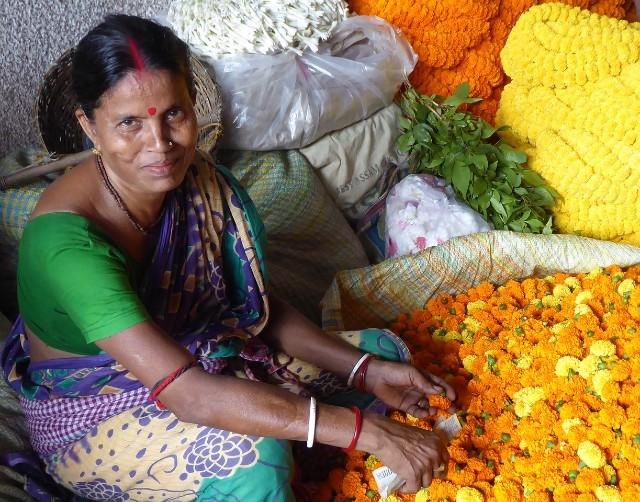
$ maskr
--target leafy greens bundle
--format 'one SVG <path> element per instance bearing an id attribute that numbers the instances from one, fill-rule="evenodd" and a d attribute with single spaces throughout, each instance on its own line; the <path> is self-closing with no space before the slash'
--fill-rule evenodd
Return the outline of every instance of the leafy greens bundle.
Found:
<path id="1" fill-rule="evenodd" d="M 463 82 L 449 98 L 421 95 L 410 85 L 399 100 L 403 115 L 400 120 L 402 134 L 397 141 L 397 147 L 400 152 L 408 154 L 408 160 L 411 171 L 417 173 L 427 173 L 442 177 L 451 185 L 458 196 L 498 229 L 547 234 L 552 233 L 552 218 L 550 212 L 557 195 L 537 173 L 525 167 L 527 159 L 526 154 L 513 148 L 496 134 L 505 128 L 497 129 L 482 119 L 460 109 L 460 105 L 476 103 L 482 99 L 469 97 L 469 85 Z"/>

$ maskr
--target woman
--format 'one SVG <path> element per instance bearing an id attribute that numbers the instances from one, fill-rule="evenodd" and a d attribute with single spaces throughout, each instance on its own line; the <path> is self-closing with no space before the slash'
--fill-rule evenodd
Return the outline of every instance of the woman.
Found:
<path id="1" fill-rule="evenodd" d="M 60 178 L 45 191 L 25 229 L 20 246 L 18 292 L 21 313 L 3 353 L 3 370 L 11 385 L 20 393 L 34 447 L 56 481 L 78 494 L 96 500 L 290 500 L 292 463 L 288 439 L 370 451 L 407 481 L 404 489 L 412 491 L 428 485 L 447 460 L 446 449 L 436 434 L 390 421 L 382 415 L 339 406 L 354 401 L 365 407 L 372 394 L 391 406 L 421 417 L 429 413 L 426 395 L 444 392 L 453 399 L 453 390 L 443 382 L 404 363 L 370 357 L 370 351 L 395 360 L 407 359 L 405 346 L 391 333 L 376 329 L 342 334 L 342 338 L 325 334 L 286 304 L 266 292 L 263 259 L 263 229 L 251 200 L 227 171 L 196 151 L 195 95 L 187 46 L 166 28 L 135 16 L 110 16 L 82 39 L 73 56 L 73 87 L 78 99 L 77 119 L 95 146 L 95 155 Z M 345 386 L 344 380 L 364 392 L 354 392 Z M 314 395 L 328 401 L 316 404 Z"/>

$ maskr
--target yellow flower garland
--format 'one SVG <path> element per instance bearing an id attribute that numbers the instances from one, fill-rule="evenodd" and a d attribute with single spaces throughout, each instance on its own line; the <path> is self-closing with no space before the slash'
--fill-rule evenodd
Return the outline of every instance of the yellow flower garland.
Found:
<path id="1" fill-rule="evenodd" d="M 519 18 L 501 53 L 503 67 L 512 80 L 503 90 L 496 121 L 497 125 L 508 124 L 512 127 L 506 134 L 510 142 L 529 154 L 529 166 L 543 176 L 562 197 L 554 209 L 554 222 L 558 231 L 640 245 L 640 191 L 640 24 L 622 21 L 560 4 L 546 4 L 533 7 Z M 576 313 L 586 312 L 581 306 Z"/>

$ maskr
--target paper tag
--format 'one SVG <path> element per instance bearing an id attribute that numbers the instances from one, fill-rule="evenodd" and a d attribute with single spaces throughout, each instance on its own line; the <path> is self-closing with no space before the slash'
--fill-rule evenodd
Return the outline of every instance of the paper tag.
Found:
<path id="1" fill-rule="evenodd" d="M 436 422 L 434 426 L 434 430 L 440 434 L 448 441 L 450 441 L 457 436 L 462 429 L 462 426 L 456 414 L 452 414 L 452 415 L 445 419 L 440 419 Z"/>
<path id="2" fill-rule="evenodd" d="M 405 480 L 398 477 L 399 476 L 385 465 L 374 470 L 372 473 L 376 482 L 381 497 L 385 498 L 390 496 L 405 484 Z"/>

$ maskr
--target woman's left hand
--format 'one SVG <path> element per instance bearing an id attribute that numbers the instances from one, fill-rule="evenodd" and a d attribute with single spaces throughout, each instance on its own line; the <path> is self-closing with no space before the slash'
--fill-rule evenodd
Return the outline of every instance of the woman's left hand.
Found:
<path id="1" fill-rule="evenodd" d="M 408 413 L 422 419 L 436 411 L 429 408 L 428 396 L 445 393 L 446 397 L 453 402 L 456 398 L 454 389 L 442 379 L 427 372 L 423 372 L 409 364 L 385 361 L 374 359 L 367 369 L 365 385 L 367 391 L 372 393 L 391 407 Z"/>

